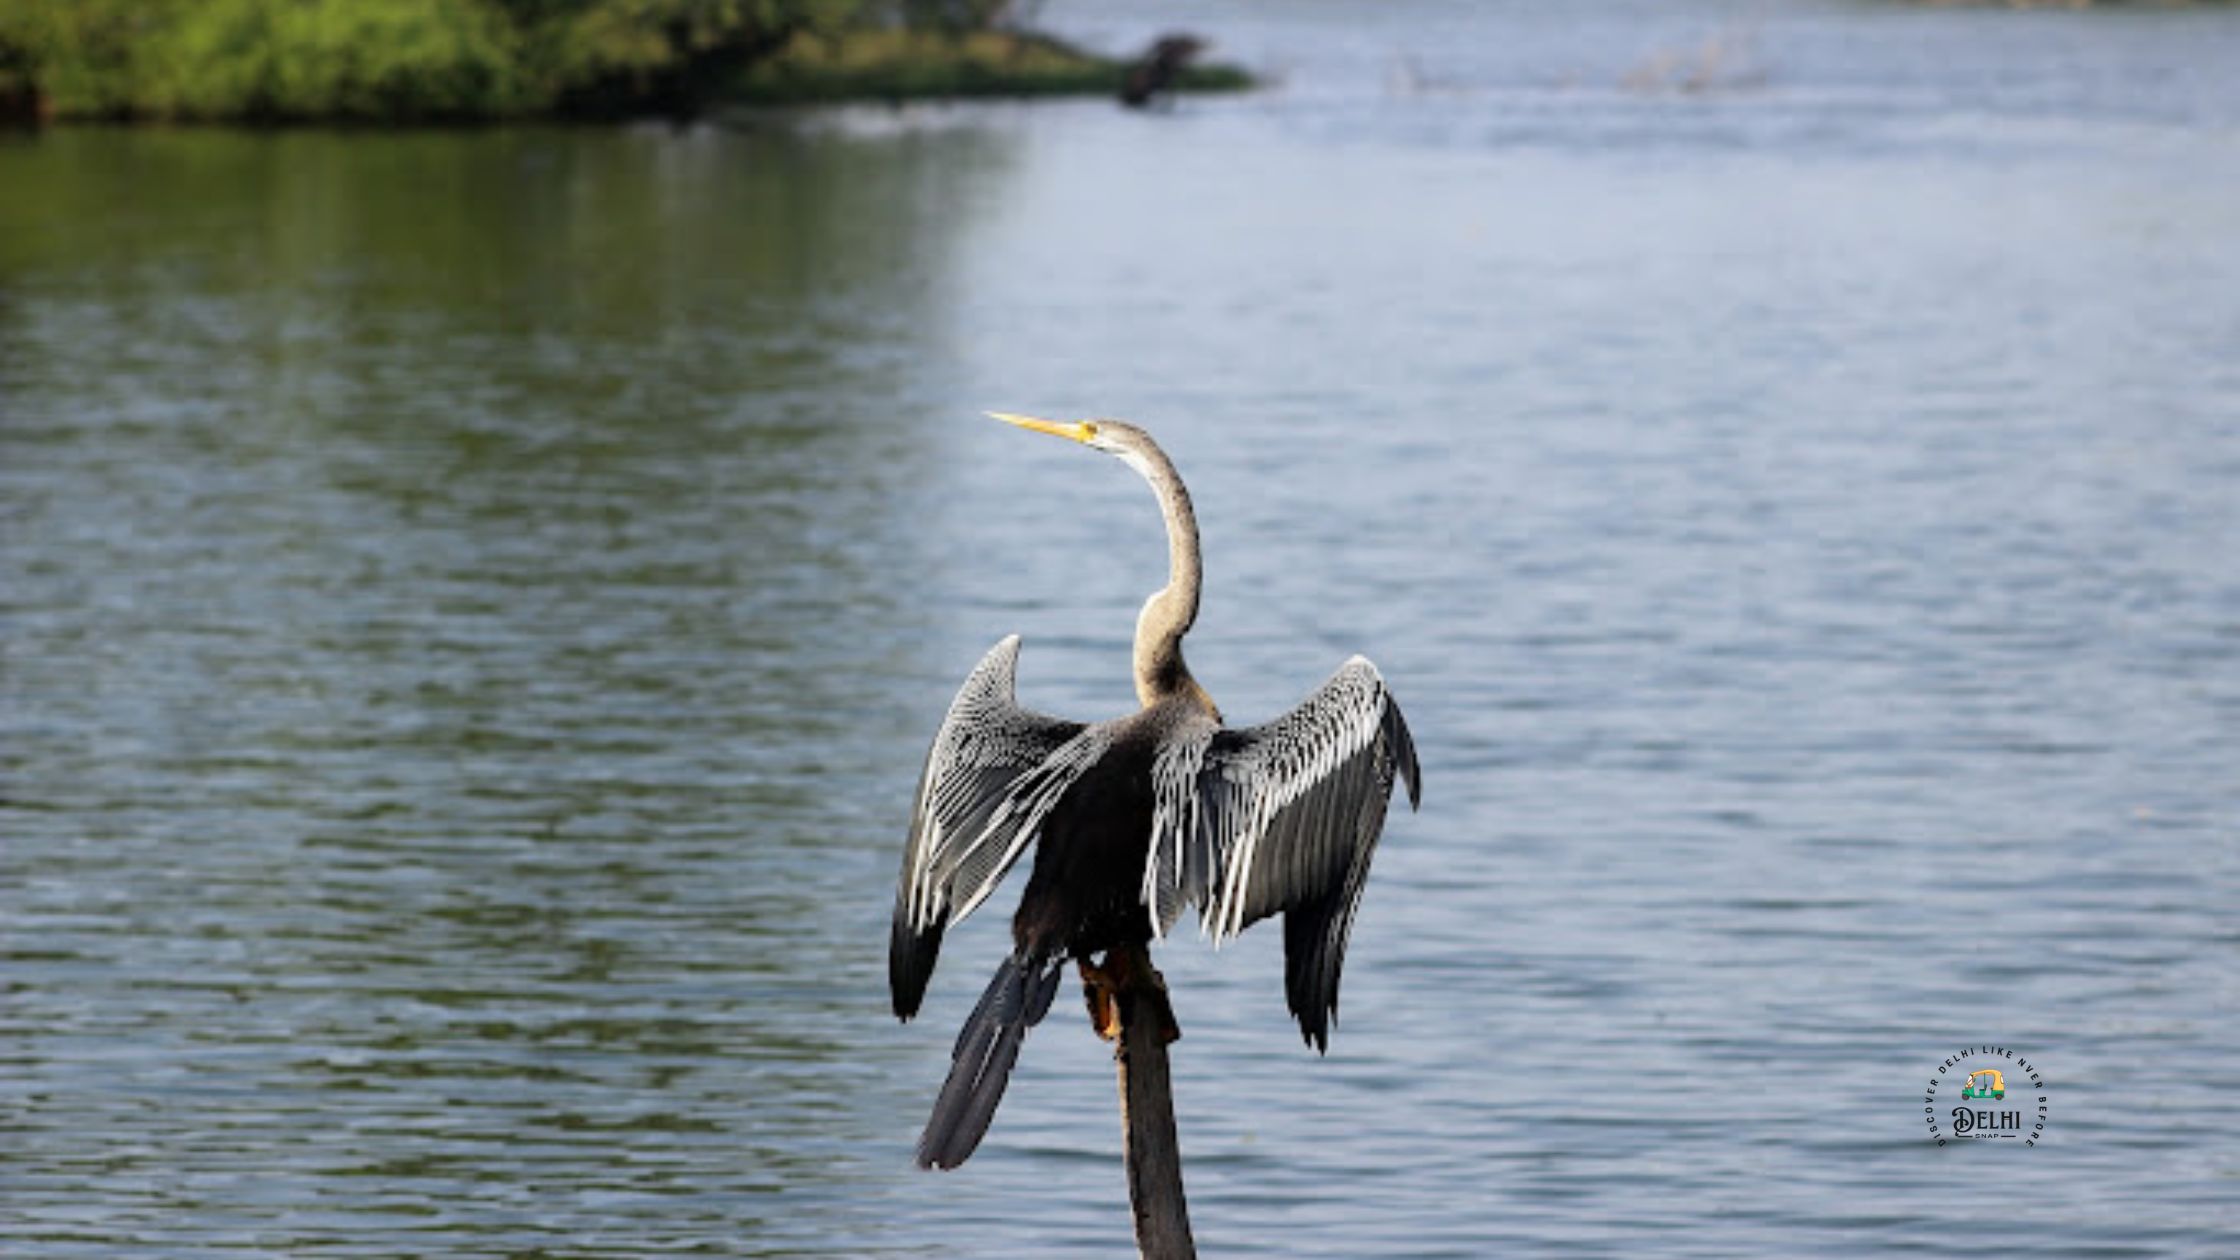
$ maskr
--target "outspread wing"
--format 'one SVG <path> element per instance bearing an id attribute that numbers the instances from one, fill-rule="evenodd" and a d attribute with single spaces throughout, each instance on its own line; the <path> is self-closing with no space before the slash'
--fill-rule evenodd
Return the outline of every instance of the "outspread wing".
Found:
<path id="1" fill-rule="evenodd" d="M 1198 904 L 1204 929 L 1218 942 L 1275 913 L 1285 915 L 1287 997 L 1308 1043 L 1326 1049 L 1329 1020 L 1335 1013 L 1344 951 L 1396 776 L 1406 781 L 1411 807 L 1420 799 L 1419 769 L 1408 726 L 1375 667 L 1357 655 L 1297 708 L 1262 726 L 1212 733 L 1198 751 L 1194 796 L 1163 809 L 1144 894 L 1162 932 L 1183 900 Z"/>
<path id="2" fill-rule="evenodd" d="M 1015 670 L 1020 639 L 1011 635 L 995 646 L 967 678 L 937 733 L 920 780 L 910 838 L 904 854 L 890 941 L 890 989 L 896 1014 L 905 1020 L 917 1013 L 947 925 L 966 916 L 988 896 L 1035 835 L 1042 820 L 1063 791 L 1101 754 L 1107 737 L 1101 729 L 1024 710 L 1015 701 Z"/>

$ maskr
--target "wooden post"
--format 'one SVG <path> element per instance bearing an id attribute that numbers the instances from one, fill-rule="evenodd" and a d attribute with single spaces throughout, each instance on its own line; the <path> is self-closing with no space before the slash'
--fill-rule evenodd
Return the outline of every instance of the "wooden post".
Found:
<path id="1" fill-rule="evenodd" d="M 1128 946 L 1124 981 L 1114 1000 L 1120 1028 L 1115 1047 L 1125 1138 L 1125 1163 L 1139 1255 L 1145 1260 L 1195 1260 L 1196 1253 L 1187 1215 L 1169 1073 L 1167 1043 L 1175 1033 L 1162 981 L 1143 945 Z"/>

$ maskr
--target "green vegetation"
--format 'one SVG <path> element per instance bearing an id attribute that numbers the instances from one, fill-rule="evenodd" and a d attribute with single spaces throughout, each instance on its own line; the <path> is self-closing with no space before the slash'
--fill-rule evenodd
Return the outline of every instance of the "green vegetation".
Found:
<path id="1" fill-rule="evenodd" d="M 527 90 L 512 31 L 501 14 L 470 0 L 387 0 L 367 5 L 321 0 L 298 4 L 279 0 L 69 0 L 0 0 L 0 44 L 16 49 L 44 109 L 59 117 L 200 117 L 379 116 L 400 111 L 439 117 L 507 106 L 523 100 Z"/>
<path id="2" fill-rule="evenodd" d="M 1128 70 L 1127 63 L 1093 55 L 1046 36 L 987 31 L 955 36 L 905 29 L 860 30 L 831 39 L 805 34 L 794 38 L 775 55 L 746 68 L 722 93 L 726 99 L 755 104 L 853 100 L 900 101 L 913 99 L 1118 93 Z M 1184 91 L 1235 91 L 1252 86 L 1249 74 L 1232 66 L 1190 66 L 1179 73 L 1175 86 Z"/>
<path id="3" fill-rule="evenodd" d="M 818 100 L 1116 90 L 1125 68 L 1043 38 L 991 31 L 1006 0 L 0 0 L 0 112 L 75 119 L 412 122 L 684 112 L 715 99 Z M 1241 87 L 1248 81 L 1238 70 L 1185 74 L 1185 88 Z"/>

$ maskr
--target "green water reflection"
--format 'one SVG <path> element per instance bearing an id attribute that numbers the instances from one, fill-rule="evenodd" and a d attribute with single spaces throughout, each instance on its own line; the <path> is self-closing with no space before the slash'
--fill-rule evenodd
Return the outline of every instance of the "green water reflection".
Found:
<path id="1" fill-rule="evenodd" d="M 66 1223 L 89 1160 L 128 1144 L 146 1175 L 104 1190 L 119 1214 L 185 1213 L 206 1242 L 277 1227 L 291 1249 L 321 1250 L 395 1213 L 446 1233 L 539 1236 L 505 1201 L 551 1185 L 616 1196 L 603 1219 L 638 1219 L 633 1195 L 770 1190 L 787 1165 L 842 1146 L 869 1067 L 850 1029 L 876 1008 L 860 929 L 800 931 L 884 882 L 886 829 L 851 824 L 891 805 L 882 767 L 918 736 L 893 706 L 893 680 L 923 670 L 894 603 L 908 594 L 920 445 L 896 433 L 930 387 L 957 227 L 1005 171 L 1004 147 L 980 132 L 868 139 L 777 134 L 537 131 L 390 134 L 60 131 L 0 149 L 0 369 L 7 506 L 9 917 L 20 936 L 5 1037 L 12 1074 L 36 1084 L 9 1124 L 13 1165 L 36 1172 L 29 1241 L 96 1246 L 125 1237 Z M 379 1192 L 337 1192 L 329 1178 L 380 1179 Z"/>

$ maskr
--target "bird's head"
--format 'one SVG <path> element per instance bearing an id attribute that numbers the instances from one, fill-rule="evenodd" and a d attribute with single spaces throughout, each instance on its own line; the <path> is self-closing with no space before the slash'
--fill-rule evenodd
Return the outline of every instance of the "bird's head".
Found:
<path id="1" fill-rule="evenodd" d="M 1143 471 L 1141 462 L 1146 453 L 1159 449 L 1145 431 L 1125 422 L 1101 419 L 1058 422 L 1015 414 L 990 412 L 991 417 L 1016 426 L 1068 439 L 1121 458 Z"/>

